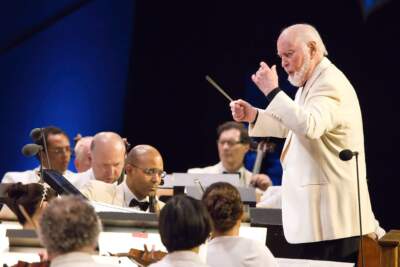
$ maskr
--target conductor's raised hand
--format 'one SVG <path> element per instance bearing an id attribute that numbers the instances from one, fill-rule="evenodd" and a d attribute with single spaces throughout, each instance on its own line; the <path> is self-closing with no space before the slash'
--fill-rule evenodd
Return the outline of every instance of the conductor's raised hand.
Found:
<path id="1" fill-rule="evenodd" d="M 276 69 L 276 66 L 274 65 L 270 68 L 265 62 L 261 62 L 259 68 L 256 73 L 252 75 L 252 79 L 253 81 L 257 86 L 264 94 L 264 95 L 268 95 L 271 91 L 279 86 L 279 81 Z"/>
<path id="2" fill-rule="evenodd" d="M 232 116 L 235 121 L 242 122 L 253 122 L 255 119 L 257 112 L 256 108 L 255 108 L 250 104 L 247 102 L 243 100 L 242 101 L 241 99 L 230 102 L 231 112 L 232 110 Z"/>

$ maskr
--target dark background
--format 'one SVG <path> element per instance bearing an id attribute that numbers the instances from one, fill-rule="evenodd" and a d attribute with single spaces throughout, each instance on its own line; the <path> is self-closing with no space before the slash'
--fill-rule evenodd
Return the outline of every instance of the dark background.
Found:
<path id="1" fill-rule="evenodd" d="M 318 29 L 327 47 L 330 59 L 345 73 L 357 91 L 363 113 L 369 187 L 375 215 L 385 229 L 399 228 L 400 220 L 397 215 L 398 187 L 397 171 L 399 150 L 397 125 L 399 116 L 398 101 L 400 95 L 398 85 L 399 73 L 399 2 L 392 0 L 373 11 L 367 18 L 363 14 L 360 2 L 356 0 L 318 1 L 220 1 L 108 1 L 104 0 L 84 1 L 41 1 L 31 4 L 7 4 L 2 10 L 0 34 L 1 48 L 7 47 L 17 37 L 32 31 L 32 25 L 38 25 L 68 5 L 85 2 L 82 7 L 58 20 L 50 26 L 43 28 L 20 44 L 0 51 L 1 121 L 2 125 L 3 154 L 0 159 L 1 174 L 9 170 L 22 170 L 37 164 L 32 160 L 28 160 L 19 155 L 20 146 L 29 141 L 28 135 L 31 128 L 53 124 L 65 129 L 71 137 L 80 131 L 84 136 L 104 130 L 113 130 L 128 138 L 132 144 L 147 143 L 159 148 L 165 160 L 165 169 L 169 172 L 185 171 L 190 167 L 210 165 L 218 161 L 215 129 L 217 125 L 231 118 L 228 102 L 204 80 L 205 75 L 209 74 L 234 98 L 243 98 L 262 108 L 267 103 L 249 79 L 261 60 L 279 66 L 275 42 L 282 28 L 294 23 L 305 22 L 312 24 Z M 282 86 L 290 95 L 294 92 L 287 82 L 282 68 L 278 67 Z M 28 69 L 26 62 L 31 62 Z"/>

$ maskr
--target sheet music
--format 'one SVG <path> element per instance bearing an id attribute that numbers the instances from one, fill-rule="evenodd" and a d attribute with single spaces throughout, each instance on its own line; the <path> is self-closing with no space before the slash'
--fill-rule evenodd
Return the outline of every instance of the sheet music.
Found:
<path id="1" fill-rule="evenodd" d="M 90 201 L 91 205 L 94 207 L 96 212 L 115 212 L 134 213 L 146 213 L 143 211 L 138 210 L 134 210 L 131 208 L 127 207 L 123 207 L 109 204 L 100 202 L 92 201 Z"/>

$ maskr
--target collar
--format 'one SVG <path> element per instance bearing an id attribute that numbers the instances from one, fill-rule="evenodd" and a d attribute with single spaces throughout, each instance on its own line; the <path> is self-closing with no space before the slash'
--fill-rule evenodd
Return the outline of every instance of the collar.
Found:
<path id="1" fill-rule="evenodd" d="M 83 252 L 75 251 L 77 252 L 70 252 L 65 254 L 59 255 L 53 259 L 51 260 L 52 265 L 60 264 L 64 262 L 94 262 L 94 261 L 91 254 Z"/>
<path id="2" fill-rule="evenodd" d="M 165 261 L 187 261 L 204 264 L 204 263 L 198 254 L 192 251 L 184 250 L 182 251 L 175 251 L 171 253 L 169 253 L 164 257 Z"/>
<path id="3" fill-rule="evenodd" d="M 239 173 L 239 178 L 241 183 L 246 184 L 246 170 L 243 164 L 236 172 L 233 173 Z M 222 174 L 223 173 L 231 173 L 233 172 L 228 172 L 224 167 L 221 161 L 215 166 L 218 168 L 218 172 Z"/>
<path id="4" fill-rule="evenodd" d="M 127 208 L 132 199 L 135 199 L 140 202 L 149 201 L 149 197 L 148 196 L 145 198 L 141 200 L 140 201 L 129 188 L 126 183 L 126 179 L 121 183 L 122 189 L 123 187 L 124 197 L 124 202 Z"/>
<path id="5" fill-rule="evenodd" d="M 303 87 L 301 87 L 304 93 L 304 98 L 308 92 L 309 89 L 322 72 L 332 64 L 330 60 L 326 57 L 323 57 L 322 59 L 315 68 L 309 79 L 306 81 Z"/>

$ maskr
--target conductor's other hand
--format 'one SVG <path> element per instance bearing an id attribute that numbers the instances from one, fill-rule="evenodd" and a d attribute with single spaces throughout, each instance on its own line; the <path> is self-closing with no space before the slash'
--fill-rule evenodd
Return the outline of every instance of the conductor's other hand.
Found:
<path id="1" fill-rule="evenodd" d="M 253 122 L 255 119 L 257 112 L 256 108 L 255 108 L 250 104 L 247 102 L 243 100 L 242 101 L 241 99 L 230 102 L 230 105 L 233 119 L 238 122 Z"/>
<path id="2" fill-rule="evenodd" d="M 279 81 L 275 65 L 270 68 L 265 62 L 261 62 L 259 68 L 256 73 L 252 75 L 252 79 L 253 81 L 262 92 L 267 96 L 271 91 L 279 86 Z"/>

